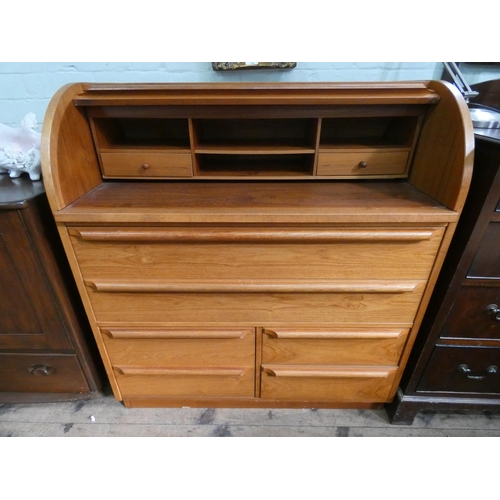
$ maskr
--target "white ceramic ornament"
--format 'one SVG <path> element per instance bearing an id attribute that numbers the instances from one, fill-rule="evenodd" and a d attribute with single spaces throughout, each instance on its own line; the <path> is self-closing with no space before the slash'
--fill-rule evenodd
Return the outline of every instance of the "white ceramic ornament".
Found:
<path id="1" fill-rule="evenodd" d="M 37 122 L 36 117 L 34 113 L 27 113 L 22 121 L 20 128 L 13 128 L 0 123 L 0 173 L 8 173 L 11 178 L 18 178 L 23 172 L 28 174 L 31 180 L 39 180 L 41 176 L 40 151 L 40 142 L 41 134 L 36 132 Z"/>

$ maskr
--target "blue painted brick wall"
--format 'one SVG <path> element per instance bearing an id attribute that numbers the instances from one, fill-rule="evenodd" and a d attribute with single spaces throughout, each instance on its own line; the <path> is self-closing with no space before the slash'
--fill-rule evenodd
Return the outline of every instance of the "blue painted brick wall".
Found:
<path id="1" fill-rule="evenodd" d="M 52 62 L 48 63 L 10 62 L 0 64 L 0 123 L 17 127 L 26 113 L 33 112 L 37 115 L 40 130 L 47 106 L 51 98 L 60 87 L 70 82 L 230 82 L 253 81 L 302 81 L 306 82 L 325 81 L 379 81 L 440 79 L 444 67 L 438 62 L 414 62 L 410 63 L 394 62 L 352 62 L 332 63 L 298 62 L 297 67 L 291 70 L 259 70 L 224 72 L 213 72 L 210 62 L 137 62 L 96 63 L 86 62 L 62 63 Z M 463 71 L 469 83 L 488 79 L 488 71 L 498 74 L 499 70 L 488 67 L 470 67 L 469 71 Z"/>

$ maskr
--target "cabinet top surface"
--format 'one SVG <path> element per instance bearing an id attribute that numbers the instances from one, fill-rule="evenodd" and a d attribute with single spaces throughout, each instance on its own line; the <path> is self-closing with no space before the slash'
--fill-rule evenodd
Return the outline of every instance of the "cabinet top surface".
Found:
<path id="1" fill-rule="evenodd" d="M 272 182 L 251 181 L 247 182 L 171 182 L 105 182 L 56 214 L 57 220 L 69 222 L 144 223 L 150 222 L 179 223 L 201 222 L 216 223 L 246 222 L 251 223 L 348 223 L 381 222 L 408 223 L 425 221 L 438 223 L 456 219 L 457 215 L 406 183 L 402 182 L 325 182 L 321 183 L 288 181 Z"/>
<path id="2" fill-rule="evenodd" d="M 42 181 L 32 181 L 27 177 L 24 176 L 12 179 L 6 174 L 0 174 L 0 210 L 15 209 L 20 209 L 25 208 L 30 200 L 44 192 L 44 187 Z"/>
<path id="3" fill-rule="evenodd" d="M 375 104 L 407 103 L 420 104 L 434 103 L 439 100 L 439 95 L 427 87 L 425 82 L 371 82 L 349 83 L 260 83 L 221 83 L 147 84 L 83 84 L 83 91 L 72 100 L 76 106 L 95 106 L 129 104 L 140 105 L 185 104 L 188 99 L 190 104 L 216 104 L 220 105 L 257 104 Z"/>

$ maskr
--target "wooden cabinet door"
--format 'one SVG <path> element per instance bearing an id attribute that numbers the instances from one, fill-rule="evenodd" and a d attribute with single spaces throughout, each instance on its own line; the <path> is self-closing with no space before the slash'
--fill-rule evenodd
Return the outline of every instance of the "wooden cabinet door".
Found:
<path id="1" fill-rule="evenodd" d="M 28 233 L 21 216 L 22 210 L 7 210 L 0 213 L 0 349 L 66 349 L 72 348 L 65 334 L 65 330 L 59 315 L 40 263 L 36 250 Z"/>

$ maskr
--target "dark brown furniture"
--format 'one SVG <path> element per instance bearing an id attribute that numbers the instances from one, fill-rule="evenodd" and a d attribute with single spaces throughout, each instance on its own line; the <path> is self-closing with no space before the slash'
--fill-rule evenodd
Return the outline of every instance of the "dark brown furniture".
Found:
<path id="1" fill-rule="evenodd" d="M 94 356 L 94 342 L 63 251 L 47 201 L 42 181 L 33 182 L 26 177 L 11 180 L 6 174 L 0 176 L 0 403 L 36 402 L 70 400 L 90 397 L 101 388 L 101 361 Z"/>
<path id="2" fill-rule="evenodd" d="M 426 409 L 439 410 L 499 410 L 500 404 L 500 130 L 475 129 L 475 158 L 472 182 L 466 203 L 447 257 L 432 297 L 417 340 L 393 403 L 386 407 L 393 424 L 411 424 L 418 411 Z M 495 95 L 495 85 L 490 82 L 479 87 L 480 96 L 475 100 L 480 102 L 481 96 L 488 97 L 488 106 L 493 104 L 488 96 Z M 500 86 L 496 83 L 497 93 Z"/>

